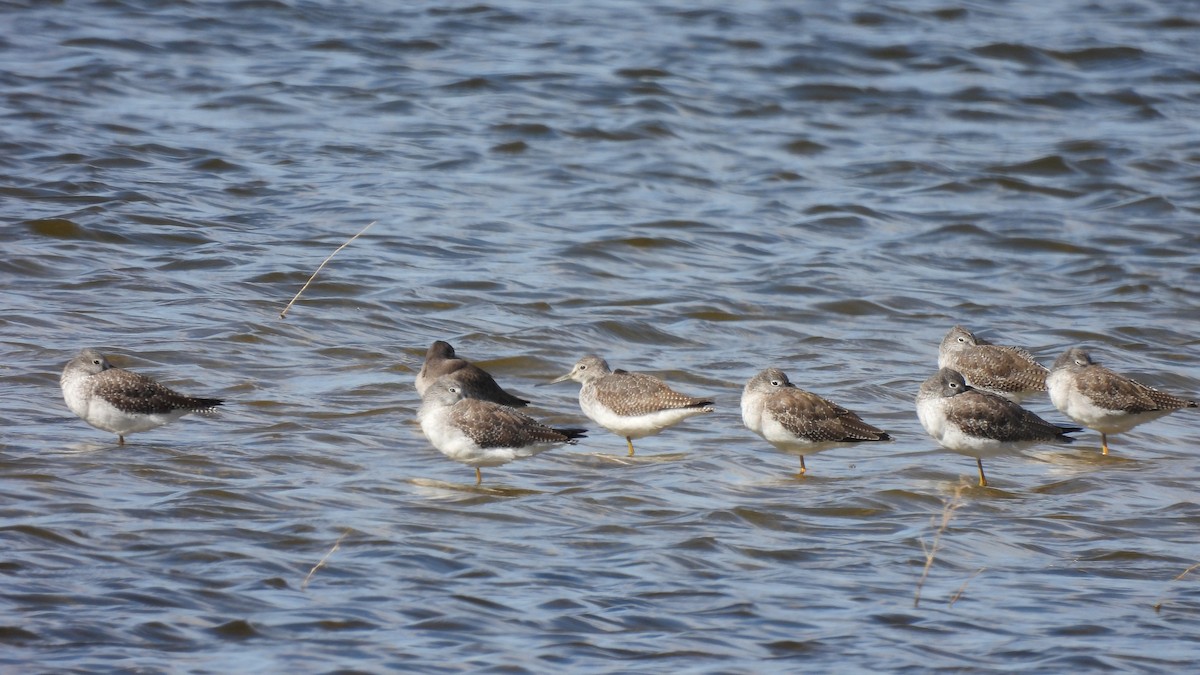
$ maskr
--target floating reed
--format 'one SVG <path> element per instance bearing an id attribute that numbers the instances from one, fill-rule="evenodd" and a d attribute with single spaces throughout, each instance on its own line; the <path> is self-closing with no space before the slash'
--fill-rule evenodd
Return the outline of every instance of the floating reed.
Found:
<path id="1" fill-rule="evenodd" d="M 926 558 L 924 568 L 916 586 L 914 600 L 914 608 L 919 607 L 922 589 L 936 556 L 943 535 L 953 517 L 955 511 L 963 505 L 962 494 L 969 486 L 965 483 L 960 483 L 956 488 L 952 497 L 945 500 L 941 517 L 941 521 L 935 534 L 932 544 L 927 545 L 924 539 L 920 541 Z M 935 522 L 931 518 L 931 525 Z"/>
<path id="2" fill-rule="evenodd" d="M 1200 567 L 1200 562 L 1192 565 L 1174 578 L 1168 584 L 1176 582 L 1181 580 L 1190 573 Z M 1153 606 L 1156 613 L 1160 612 L 1165 600 L 1161 600 Z"/>
<path id="3" fill-rule="evenodd" d="M 283 319 L 291 307 L 312 282 L 316 276 L 332 257 L 364 233 L 378 221 L 373 221 L 361 230 L 327 256 L 308 279 L 287 305 L 280 313 L 280 318 Z"/>
<path id="4" fill-rule="evenodd" d="M 965 581 L 953 595 L 948 603 L 948 607 L 952 607 L 963 595 L 968 585 L 973 579 L 986 570 L 986 567 L 981 567 Z"/>
<path id="5" fill-rule="evenodd" d="M 339 549 L 342 542 L 350 532 L 349 527 L 337 540 L 333 546 L 317 564 L 312 567 L 300 586 L 300 590 L 305 590 L 314 574 L 318 569 L 324 566 L 333 553 Z"/>

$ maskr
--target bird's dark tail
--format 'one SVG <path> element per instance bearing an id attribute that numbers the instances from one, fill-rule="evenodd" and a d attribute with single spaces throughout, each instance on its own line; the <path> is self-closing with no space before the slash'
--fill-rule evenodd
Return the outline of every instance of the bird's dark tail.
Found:
<path id="1" fill-rule="evenodd" d="M 1075 439 L 1067 434 L 1083 431 L 1082 427 L 1067 425 L 1056 425 L 1055 426 L 1059 431 L 1058 436 L 1058 440 L 1066 442 L 1073 442 Z"/>
<path id="2" fill-rule="evenodd" d="M 578 428 L 554 428 L 555 431 L 565 436 L 572 441 L 576 439 L 585 437 L 588 429 Z"/>
<path id="3" fill-rule="evenodd" d="M 217 407 L 223 405 L 224 399 L 208 398 L 203 398 L 189 397 L 186 402 L 189 409 L 193 411 L 202 413 L 211 412 Z"/>

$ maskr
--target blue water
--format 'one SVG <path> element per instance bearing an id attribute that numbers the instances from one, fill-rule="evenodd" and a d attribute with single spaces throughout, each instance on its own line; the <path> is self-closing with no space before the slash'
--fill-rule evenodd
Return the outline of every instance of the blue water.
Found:
<path id="1" fill-rule="evenodd" d="M 1197 412 L 1185 410 L 1112 438 L 1105 458 L 1092 431 L 1073 444 L 988 461 L 989 489 L 974 488 L 974 460 L 940 450 L 917 423 L 912 400 L 947 329 L 958 322 L 999 343 L 1025 345 L 1046 365 L 1070 345 L 1085 344 L 1109 367 L 1188 398 L 1200 394 L 1200 199 L 1198 23 L 1190 2 L 1012 2 L 998 3 L 445 3 L 151 2 L 8 3 L 0 8 L 0 378 L 0 495 L 0 664 L 15 671 L 247 672 L 454 671 L 684 672 L 1009 670 L 1023 672 L 1186 671 L 1200 656 L 1200 602 L 1197 541 Z M 417 429 L 414 378 L 427 345 L 443 338 L 527 399 L 539 420 L 592 429 L 581 444 L 475 475 L 434 450 Z M 56 384 L 65 361 L 87 345 L 187 393 L 228 398 L 223 412 L 132 436 L 124 447 L 70 414 Z M 744 381 L 768 364 L 893 434 L 894 442 L 833 450 L 808 459 L 808 472 L 742 427 L 737 402 Z M 638 457 L 581 415 L 574 383 L 543 387 L 587 352 L 717 400 L 718 411 L 638 443 Z M 278 314 L 328 254 L 373 220 L 369 231 L 336 255 L 282 321 Z M 1065 422 L 1044 396 L 1027 402 L 1036 413 Z M 918 583 L 935 538 L 938 546 L 915 607 Z"/>

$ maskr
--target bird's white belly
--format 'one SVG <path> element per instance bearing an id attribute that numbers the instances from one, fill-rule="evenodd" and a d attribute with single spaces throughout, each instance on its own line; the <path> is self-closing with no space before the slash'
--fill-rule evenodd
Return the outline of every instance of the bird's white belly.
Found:
<path id="1" fill-rule="evenodd" d="M 187 414 L 187 410 L 179 410 L 166 413 L 144 414 L 123 412 L 107 401 L 99 397 L 93 397 L 88 403 L 85 413 L 81 417 L 88 423 L 97 428 L 121 435 L 150 430 L 169 423 Z"/>
<path id="2" fill-rule="evenodd" d="M 955 425 L 947 424 L 939 441 L 943 447 L 957 453 L 979 458 L 983 458 L 1016 453 L 1032 444 L 1024 442 L 1004 442 L 993 439 L 965 434 Z"/>
<path id="3" fill-rule="evenodd" d="M 62 384 L 62 389 L 65 402 L 70 410 L 78 416 L 86 420 L 88 409 L 88 402 L 87 398 L 88 388 L 86 387 L 84 378 L 74 377 L 65 380 Z"/>
<path id="4" fill-rule="evenodd" d="M 451 459 L 474 466 L 486 466 L 486 464 L 474 464 L 483 457 L 484 453 L 468 436 L 449 422 L 448 408 L 435 408 L 432 412 L 422 411 L 419 417 L 419 423 L 423 433 L 434 447 Z"/>
<path id="5" fill-rule="evenodd" d="M 763 426 L 762 422 L 763 412 L 763 400 L 759 397 L 748 397 L 744 396 L 741 402 L 742 419 L 745 426 L 756 434 L 763 435 Z"/>
<path id="6" fill-rule="evenodd" d="M 917 403 L 917 412 L 919 421 L 928 434 L 940 443 L 945 433 L 945 412 L 942 398 L 928 400 L 922 400 Z"/>
<path id="7" fill-rule="evenodd" d="M 657 434 L 689 417 L 708 412 L 703 408 L 685 408 L 664 410 L 635 416 L 623 416 L 615 414 L 609 409 L 593 401 L 581 400 L 581 406 L 585 414 L 599 425 L 620 436 L 637 439 Z"/>

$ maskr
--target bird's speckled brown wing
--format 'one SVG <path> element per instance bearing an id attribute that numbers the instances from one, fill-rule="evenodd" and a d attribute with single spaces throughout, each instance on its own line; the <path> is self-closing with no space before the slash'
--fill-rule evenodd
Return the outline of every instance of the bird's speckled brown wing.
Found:
<path id="1" fill-rule="evenodd" d="M 582 436 L 584 432 L 580 429 L 556 429 L 549 427 L 514 409 L 491 402 L 475 399 L 464 399 L 454 404 L 450 414 L 450 421 L 470 437 L 472 441 L 482 448 L 516 448 L 547 443 L 576 443 L 573 439 Z"/>
<path id="2" fill-rule="evenodd" d="M 1019 347 L 988 345 L 980 345 L 963 351 L 950 361 L 948 366 L 960 372 L 976 387 L 1009 392 L 1045 391 L 1048 369 L 1038 364 L 1029 352 Z"/>
<path id="3" fill-rule="evenodd" d="M 801 390 L 788 388 L 777 392 L 764 404 L 764 413 L 769 414 L 787 430 L 798 437 L 815 442 L 834 441 L 873 441 L 890 439 L 886 432 L 863 421 L 856 413 L 830 402 L 815 394 Z"/>
<path id="4" fill-rule="evenodd" d="M 1129 413 L 1138 413 L 1159 410 L 1175 410 L 1181 408 L 1195 406 L 1194 402 L 1151 388 L 1099 365 L 1092 365 L 1078 372 L 1074 379 L 1075 386 L 1097 406 L 1110 410 L 1117 410 Z"/>
<path id="5" fill-rule="evenodd" d="M 634 373 L 618 370 L 594 382 L 594 392 L 597 401 L 618 415 L 625 416 L 635 416 L 653 413 L 664 410 L 712 406 L 712 399 L 687 396 L 672 390 L 658 378 L 642 373 Z"/>
<path id="6" fill-rule="evenodd" d="M 952 403 L 946 410 L 947 420 L 962 429 L 964 433 L 974 437 L 991 439 L 1004 442 L 1026 442 L 1050 440 L 1060 436 L 1067 430 L 1044 420 L 1031 412 L 1000 396 L 976 390 L 968 390 L 951 398 Z"/>
<path id="7" fill-rule="evenodd" d="M 142 414 L 163 414 L 178 410 L 186 410 L 196 412 L 209 410 L 224 403 L 221 399 L 192 397 L 180 394 L 144 375 L 113 367 L 92 376 L 92 393 L 107 401 L 122 412 Z"/>

